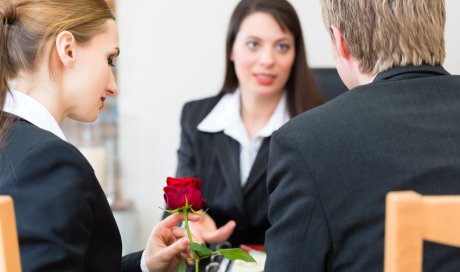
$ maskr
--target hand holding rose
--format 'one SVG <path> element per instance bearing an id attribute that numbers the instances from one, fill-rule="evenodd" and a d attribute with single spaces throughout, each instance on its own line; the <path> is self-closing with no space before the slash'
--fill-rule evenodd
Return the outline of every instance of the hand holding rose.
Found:
<path id="1" fill-rule="evenodd" d="M 192 249 L 193 259 L 195 267 L 195 271 L 199 272 L 199 260 L 210 257 L 214 255 L 222 255 L 226 258 L 233 260 L 239 259 L 248 262 L 256 262 L 251 256 L 240 248 L 218 249 L 215 251 L 210 250 L 204 243 L 194 243 L 192 239 L 192 234 L 190 229 L 193 229 L 200 239 L 202 237 L 205 242 L 212 243 L 225 241 L 232 233 L 237 224 L 232 220 L 218 230 L 213 219 L 201 210 L 204 201 L 202 197 L 201 188 L 201 180 L 198 178 L 175 178 L 167 177 L 167 185 L 164 189 L 164 198 L 169 210 L 166 211 L 173 214 L 182 213 L 184 220 L 188 238 L 190 242 L 189 248 Z M 198 223 L 192 228 L 190 220 L 194 214 L 204 216 L 203 223 Z M 178 249 L 182 248 L 188 243 L 182 243 L 177 246 Z M 179 271 L 185 271 L 185 266 L 181 266 Z"/>
<path id="2" fill-rule="evenodd" d="M 196 211 L 200 210 L 203 205 L 203 199 L 201 193 L 201 180 L 198 178 L 193 178 L 189 177 L 181 179 L 168 177 L 167 180 L 167 185 L 164 189 L 164 197 L 169 209 L 174 210 L 181 207 L 184 207 L 187 200 L 192 209 Z M 209 215 L 205 214 L 201 221 L 190 223 L 190 228 L 193 234 L 203 241 L 210 244 L 224 242 L 230 237 L 236 225 L 235 221 L 231 220 L 225 225 L 217 229 L 215 222 Z"/>
<path id="3" fill-rule="evenodd" d="M 144 252 L 145 262 L 150 272 L 176 271 L 181 256 L 185 258 L 192 258 L 192 254 L 188 247 L 190 244 L 187 234 L 184 228 L 176 227 L 183 219 L 183 215 L 180 213 L 176 213 L 168 217 L 159 223 L 152 231 L 149 238 Z M 191 214 L 188 219 L 195 222 L 200 220 L 200 216 Z"/>

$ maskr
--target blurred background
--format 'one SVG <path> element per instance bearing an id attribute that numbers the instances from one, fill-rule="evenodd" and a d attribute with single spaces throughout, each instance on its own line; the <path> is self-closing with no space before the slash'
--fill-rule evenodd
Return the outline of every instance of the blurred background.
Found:
<path id="1" fill-rule="evenodd" d="M 164 203 L 162 190 L 168 176 L 174 176 L 176 165 L 176 152 L 179 145 L 180 129 L 179 119 L 182 106 L 187 101 L 217 94 L 221 87 L 223 79 L 225 51 L 225 38 L 229 19 L 238 0 L 217 1 L 213 0 L 187 1 L 181 0 L 110 0 L 114 8 L 120 35 L 121 54 L 116 64 L 116 70 L 119 93 L 118 97 L 110 99 L 100 118 L 93 125 L 67 121 L 63 124 L 66 135 L 89 158 L 112 205 L 122 236 L 124 254 L 143 248 L 153 226 L 161 219 Z M 290 0 L 299 15 L 303 28 L 309 64 L 314 68 L 333 68 L 334 64 L 331 53 L 329 37 L 322 22 L 320 1 Z M 451 74 L 460 74 L 460 18 L 457 13 L 460 8 L 460 1 L 446 0 L 447 11 L 446 40 L 447 59 L 444 66 Z"/>

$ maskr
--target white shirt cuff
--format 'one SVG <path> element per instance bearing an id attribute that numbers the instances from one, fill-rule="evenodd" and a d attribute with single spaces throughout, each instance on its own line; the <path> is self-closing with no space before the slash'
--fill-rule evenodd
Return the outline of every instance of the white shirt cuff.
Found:
<path id="1" fill-rule="evenodd" d="M 142 254 L 142 256 L 140 262 L 140 267 L 142 272 L 149 272 L 149 270 L 145 262 L 145 249 Z"/>

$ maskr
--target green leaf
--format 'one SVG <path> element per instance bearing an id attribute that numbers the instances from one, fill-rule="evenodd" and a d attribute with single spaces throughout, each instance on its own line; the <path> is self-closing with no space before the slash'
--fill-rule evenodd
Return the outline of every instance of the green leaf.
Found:
<path id="1" fill-rule="evenodd" d="M 210 256 L 214 253 L 203 243 L 203 244 L 196 243 L 192 243 L 189 247 L 189 249 L 193 250 L 193 251 L 197 252 L 200 258 L 203 257 Z"/>
<path id="2" fill-rule="evenodd" d="M 194 210 L 192 206 L 190 209 L 192 213 L 197 215 L 201 216 L 205 215 L 208 209 L 205 211 L 200 211 L 202 210 L 196 211 Z"/>
<path id="3" fill-rule="evenodd" d="M 216 251 L 223 255 L 226 258 L 230 260 L 242 260 L 246 262 L 256 262 L 254 258 L 249 254 L 240 248 L 232 248 L 228 249 L 217 249 Z"/>
<path id="4" fill-rule="evenodd" d="M 184 259 L 181 259 L 178 266 L 177 272 L 186 272 L 186 264 Z"/>
<path id="5" fill-rule="evenodd" d="M 178 209 L 172 210 L 164 209 L 165 212 L 172 214 L 180 212 L 182 212 L 183 208 L 182 207 L 180 208 L 176 208 Z"/>

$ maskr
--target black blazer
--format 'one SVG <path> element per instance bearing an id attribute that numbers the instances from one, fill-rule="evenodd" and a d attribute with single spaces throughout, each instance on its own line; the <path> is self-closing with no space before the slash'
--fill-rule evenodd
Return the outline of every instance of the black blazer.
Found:
<path id="1" fill-rule="evenodd" d="M 41 129 L 22 119 L 14 123 L 7 133 L 7 137 L 0 150 L 0 194 L 11 195 L 14 201 L 18 232 L 21 259 L 23 271 L 122 271 L 120 234 L 105 195 L 100 186 L 89 163 L 75 147 L 47 131 Z M 126 271 L 140 271 L 140 261 L 141 253 L 136 253 L 125 260 L 123 266 L 134 268 Z M 137 270 L 134 265 L 137 261 Z"/>
<path id="2" fill-rule="evenodd" d="M 269 195 L 269 217 L 272 227 L 267 231 L 266 246 L 268 257 L 266 264 L 266 272 L 305 271 L 383 271 L 385 196 L 388 191 L 414 190 L 422 194 L 460 194 L 460 76 L 450 76 L 442 67 L 424 66 L 397 68 L 379 74 L 373 83 L 358 87 L 338 97 L 326 104 L 303 114 L 289 122 L 272 136 L 267 184 Z M 460 271 L 460 250 L 425 242 L 424 271 Z"/>
<path id="3" fill-rule="evenodd" d="M 235 230 L 229 240 L 233 246 L 238 246 L 243 243 L 250 244 L 263 244 L 265 232 L 269 226 L 267 215 L 268 205 L 266 187 L 266 173 L 268 157 L 269 138 L 266 138 L 262 144 L 245 185 L 241 188 L 239 158 L 240 146 L 237 141 L 221 132 L 215 133 L 209 133 L 198 131 L 197 126 L 215 106 L 221 98 L 221 95 L 201 100 L 190 102 L 183 107 L 181 119 L 181 141 L 178 153 L 178 164 L 176 176 L 181 177 L 191 176 L 201 178 L 203 186 L 203 195 L 206 200 L 204 207 L 215 221 L 218 227 L 223 225 L 232 219 L 236 221 L 237 225 Z"/>

